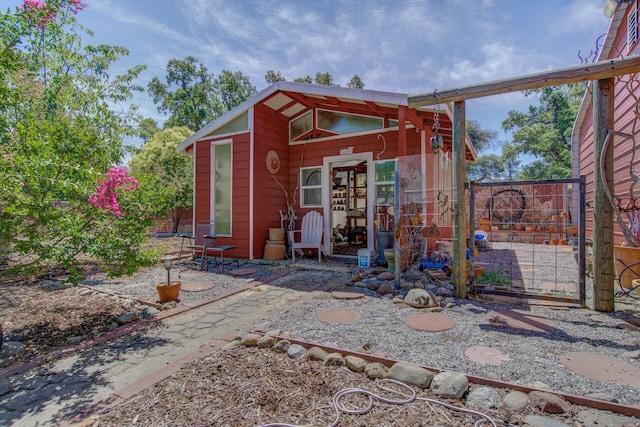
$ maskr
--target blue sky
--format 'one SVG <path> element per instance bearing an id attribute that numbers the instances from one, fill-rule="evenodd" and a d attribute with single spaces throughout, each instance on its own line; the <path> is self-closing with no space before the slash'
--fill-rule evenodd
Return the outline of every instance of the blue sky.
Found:
<path id="1" fill-rule="evenodd" d="M 116 70 L 140 64 L 148 65 L 139 83 L 145 86 L 153 76 L 164 78 L 167 61 L 172 58 L 197 57 L 213 74 L 225 69 L 244 72 L 259 91 L 265 87 L 264 76 L 268 68 L 280 71 L 288 80 L 321 72 L 331 72 L 335 82 L 344 86 L 356 72 L 365 83 L 365 89 L 399 92 L 411 94 L 427 92 L 580 64 L 579 52 L 587 53 L 594 48 L 596 39 L 607 30 L 609 21 L 601 11 L 606 0 L 448 0 L 380 1 L 316 0 L 312 1 L 238 0 L 84 0 L 88 7 L 77 16 L 80 23 L 96 32 L 93 40 L 86 38 L 87 43 L 105 43 L 126 46 L 131 55 L 118 62 Z M 534 100 L 516 93 L 467 101 L 467 117 L 480 123 L 483 128 L 497 130 L 510 109 L 525 110 Z M 164 121 L 147 95 L 137 97 L 142 114 Z M 10 0 L 9 5 L 22 4 L 20 0 Z M 500 139 L 508 138 L 501 132 Z"/>

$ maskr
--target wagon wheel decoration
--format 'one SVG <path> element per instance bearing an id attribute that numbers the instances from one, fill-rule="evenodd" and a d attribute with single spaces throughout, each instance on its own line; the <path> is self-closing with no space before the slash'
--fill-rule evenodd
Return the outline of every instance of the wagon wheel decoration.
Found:
<path id="1" fill-rule="evenodd" d="M 487 202 L 487 208 L 491 214 L 492 217 L 500 221 L 505 221 L 510 222 L 518 220 L 524 213 L 526 205 L 526 199 L 525 195 L 522 191 L 515 189 L 506 189 L 496 192 Z"/>

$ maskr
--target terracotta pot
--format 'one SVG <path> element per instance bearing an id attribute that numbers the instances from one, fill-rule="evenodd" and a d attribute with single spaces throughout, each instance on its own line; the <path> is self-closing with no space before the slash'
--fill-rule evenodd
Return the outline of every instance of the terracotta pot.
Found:
<path id="1" fill-rule="evenodd" d="M 551 239 L 549 242 L 550 245 L 557 245 L 558 243 L 559 242 L 555 239 Z"/>
<path id="2" fill-rule="evenodd" d="M 616 274 L 620 281 L 621 286 L 626 289 L 631 289 L 633 286 L 633 280 L 640 278 L 640 247 L 622 246 L 614 245 L 614 253 L 615 263 L 614 263 Z"/>
<path id="3" fill-rule="evenodd" d="M 286 249 L 283 239 L 282 241 L 277 241 L 267 240 L 264 250 L 263 255 L 264 260 L 283 260 L 287 258 Z"/>
<path id="4" fill-rule="evenodd" d="M 173 281 L 170 285 L 162 284 L 156 286 L 158 292 L 159 298 L 160 303 L 164 303 L 172 301 L 179 301 L 179 294 L 181 286 L 181 281 Z"/>

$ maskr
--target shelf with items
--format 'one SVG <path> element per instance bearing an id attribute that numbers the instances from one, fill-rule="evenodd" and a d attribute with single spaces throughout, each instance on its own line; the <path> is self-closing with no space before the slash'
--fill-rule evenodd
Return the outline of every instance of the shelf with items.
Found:
<path id="1" fill-rule="evenodd" d="M 334 186 L 332 193 L 332 197 L 331 201 L 332 206 L 332 210 L 337 211 L 345 211 L 348 209 L 347 206 L 348 205 L 347 200 L 348 191 L 346 186 Z"/>

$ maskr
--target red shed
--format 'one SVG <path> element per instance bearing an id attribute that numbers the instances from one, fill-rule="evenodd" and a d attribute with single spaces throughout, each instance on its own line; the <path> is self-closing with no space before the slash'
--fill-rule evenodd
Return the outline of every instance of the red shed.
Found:
<path id="1" fill-rule="evenodd" d="M 640 82 L 637 75 L 627 75 L 615 78 L 614 97 L 614 131 L 618 132 L 611 140 L 613 147 L 613 198 L 628 198 L 632 182 L 632 172 L 640 175 L 640 140 L 635 141 L 640 130 Z M 572 134 L 572 164 L 574 177 L 586 175 L 587 227 L 587 240 L 591 240 L 593 235 L 594 170 L 599 167 L 599 159 L 595 159 L 594 153 L 593 122 L 593 103 L 591 90 L 588 90 L 581 104 Z M 637 0 L 619 3 L 611 19 L 610 26 L 600 52 L 599 61 L 620 58 L 640 53 Z M 625 240 L 620 227 L 615 225 L 615 244 L 622 244 Z M 640 185 L 637 185 L 633 197 L 639 197 Z"/>
<path id="2" fill-rule="evenodd" d="M 374 249 L 374 239 L 365 237 L 374 235 L 375 212 L 393 203 L 394 181 L 389 175 L 398 159 L 407 156 L 419 157 L 425 179 L 422 185 L 433 189 L 434 170 L 438 165 L 428 145 L 434 130 L 434 113 L 439 119 L 438 133 L 443 136 L 444 150 L 450 150 L 452 138 L 451 111 L 448 105 L 431 108 L 407 108 L 407 95 L 403 94 L 281 81 L 272 85 L 203 128 L 178 145 L 178 149 L 192 154 L 194 161 L 194 223 L 200 220 L 216 220 L 217 244 L 237 245 L 241 258 L 261 258 L 271 228 L 280 228 L 282 223 L 281 211 L 285 216 L 289 208 L 293 208 L 300 224 L 300 218 L 311 209 L 322 213 L 324 220 L 324 249 L 327 254 L 333 254 L 336 239 L 342 237 L 361 247 Z M 467 138 L 467 159 L 474 159 L 476 154 Z"/>

